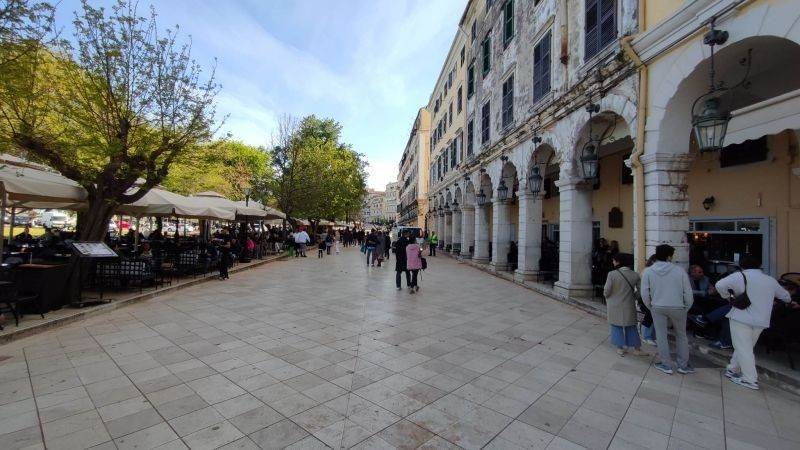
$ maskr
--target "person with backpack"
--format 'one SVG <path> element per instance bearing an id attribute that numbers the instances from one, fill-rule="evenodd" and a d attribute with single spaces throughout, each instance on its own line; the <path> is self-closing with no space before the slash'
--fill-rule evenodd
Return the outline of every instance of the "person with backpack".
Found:
<path id="1" fill-rule="evenodd" d="M 639 294 L 640 276 L 631 268 L 633 261 L 632 255 L 624 253 L 618 253 L 612 256 L 612 262 L 614 269 L 608 272 L 603 291 L 607 306 L 607 318 L 610 328 L 612 346 L 616 347 L 619 356 L 624 356 L 627 351 L 636 356 L 650 356 L 641 350 L 641 340 L 637 328 L 637 315 L 636 304 Z"/>
<path id="2" fill-rule="evenodd" d="M 696 372 L 689 362 L 689 352 L 686 325 L 687 314 L 693 303 L 693 290 L 687 272 L 679 266 L 671 262 L 675 251 L 674 247 L 666 244 L 656 246 L 655 257 L 657 261 L 643 272 L 641 283 L 641 295 L 645 304 L 651 311 L 656 331 L 658 349 L 660 362 L 655 364 L 656 368 L 666 374 L 673 374 L 673 364 L 670 352 L 670 346 L 667 337 L 668 322 L 672 323 L 675 334 L 677 357 L 677 371 L 682 374 L 690 374 Z"/>
<path id="3" fill-rule="evenodd" d="M 741 271 L 733 273 L 718 281 L 715 286 L 716 291 L 731 302 L 732 306 L 727 315 L 734 352 L 724 374 L 735 384 L 754 390 L 759 390 L 753 349 L 762 331 L 770 326 L 773 303 L 775 299 L 788 303 L 792 302 L 791 295 L 775 279 L 761 271 L 761 263 L 755 256 L 747 255 L 740 260 Z"/>

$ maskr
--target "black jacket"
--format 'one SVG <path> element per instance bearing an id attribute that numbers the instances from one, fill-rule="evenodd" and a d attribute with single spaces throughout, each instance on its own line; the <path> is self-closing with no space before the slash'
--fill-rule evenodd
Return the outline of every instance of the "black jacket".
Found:
<path id="1" fill-rule="evenodd" d="M 406 246 L 410 244 L 410 241 L 404 237 L 401 237 L 395 242 L 394 251 L 396 255 L 395 260 L 395 271 L 403 271 L 407 270 L 406 265 L 407 259 L 406 250 Z"/>

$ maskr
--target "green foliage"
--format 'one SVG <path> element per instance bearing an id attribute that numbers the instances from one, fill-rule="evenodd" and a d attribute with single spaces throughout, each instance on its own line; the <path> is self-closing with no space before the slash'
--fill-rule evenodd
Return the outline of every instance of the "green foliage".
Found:
<path id="1" fill-rule="evenodd" d="M 337 220 L 345 219 L 359 209 L 366 191 L 366 163 L 361 155 L 341 141 L 341 125 L 331 119 L 320 119 L 312 115 L 303 119 L 297 124 L 290 118 L 284 118 L 280 126 L 278 141 L 271 152 L 274 176 L 269 182 L 265 183 L 266 191 L 287 215 L 300 218 Z"/>
<path id="2" fill-rule="evenodd" d="M 172 165 L 168 175 L 162 184 L 169 190 L 186 195 L 203 191 L 213 190 L 233 200 L 244 200 L 248 191 L 253 186 L 254 180 L 270 177 L 269 155 L 262 149 L 247 145 L 239 141 L 219 140 L 209 144 L 199 146 L 185 154 Z"/>
<path id="3" fill-rule="evenodd" d="M 82 238 L 100 239 L 105 233 L 108 219 L 117 205 L 136 201 L 165 178 L 171 165 L 189 150 L 207 142 L 213 134 L 215 105 L 214 99 L 218 91 L 213 72 L 202 82 L 202 68 L 191 58 L 190 45 L 179 43 L 175 30 L 159 30 L 154 9 L 148 17 L 138 16 L 133 0 L 119 0 L 109 11 L 91 6 L 84 0 L 81 11 L 75 14 L 73 40 L 55 41 L 32 52 L 12 52 L 13 58 L 0 58 L 5 62 L 0 79 L 0 146 L 17 149 L 30 158 L 49 165 L 82 185 L 88 192 L 89 210 L 78 218 Z M 140 177 L 146 181 L 134 194 L 129 190 Z M 0 47 L 0 51 L 7 52 L 9 48 Z"/>

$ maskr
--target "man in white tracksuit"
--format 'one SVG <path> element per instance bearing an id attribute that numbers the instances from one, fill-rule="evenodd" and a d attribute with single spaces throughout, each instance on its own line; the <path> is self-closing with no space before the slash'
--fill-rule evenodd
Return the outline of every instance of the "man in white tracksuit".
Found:
<path id="1" fill-rule="evenodd" d="M 749 255 L 743 257 L 740 263 L 742 271 L 734 273 L 718 281 L 715 286 L 716 290 L 724 297 L 740 295 L 746 291 L 751 303 L 749 307 L 745 309 L 732 308 L 726 316 L 729 320 L 730 330 L 734 351 L 731 359 L 726 369 L 725 374 L 731 381 L 741 386 L 756 390 L 759 389 L 757 381 L 757 374 L 753 349 L 762 331 L 769 327 L 774 298 L 789 303 L 792 297 L 775 279 L 760 270 L 760 261 L 754 257 Z"/>
<path id="2" fill-rule="evenodd" d="M 668 320 L 672 323 L 676 337 L 677 369 L 679 373 L 686 374 L 695 373 L 694 369 L 689 363 L 689 352 L 686 331 L 686 322 L 687 314 L 693 303 L 693 293 L 692 286 L 686 271 L 678 265 L 671 262 L 675 249 L 668 245 L 664 244 L 658 246 L 655 253 L 656 261 L 653 265 L 644 270 L 641 280 L 641 294 L 643 302 L 651 310 L 656 333 L 660 362 L 654 365 L 657 369 L 667 374 L 673 374 L 673 366 L 667 334 Z"/>

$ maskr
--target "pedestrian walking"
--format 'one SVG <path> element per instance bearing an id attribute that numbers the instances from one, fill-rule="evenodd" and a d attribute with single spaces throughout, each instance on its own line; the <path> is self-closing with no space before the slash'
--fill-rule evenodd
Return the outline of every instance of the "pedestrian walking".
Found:
<path id="1" fill-rule="evenodd" d="M 413 294 L 419 291 L 418 278 L 419 271 L 423 268 L 422 259 L 422 249 L 410 235 L 408 232 L 408 243 L 405 247 L 406 261 L 406 278 L 410 293 Z"/>
<path id="2" fill-rule="evenodd" d="M 405 273 L 406 279 L 406 285 L 411 288 L 411 283 L 410 274 L 407 268 L 407 261 L 406 248 L 410 242 L 409 235 L 411 234 L 407 231 L 405 229 L 401 236 L 395 243 L 394 250 L 395 258 L 396 286 L 398 290 L 402 290 L 401 279 L 401 275 Z"/>
<path id="3" fill-rule="evenodd" d="M 388 260 L 389 258 L 391 247 L 391 243 L 392 243 L 389 230 L 384 233 L 384 243 L 383 253 L 384 259 Z"/>
<path id="4" fill-rule="evenodd" d="M 323 258 L 326 248 L 326 244 L 324 240 L 320 240 L 317 246 L 318 248 L 318 258 Z"/>
<path id="5" fill-rule="evenodd" d="M 369 234 L 365 236 L 364 243 L 364 250 L 367 256 L 367 266 L 375 266 L 375 249 L 377 245 L 377 238 L 374 229 Z"/>
<path id="6" fill-rule="evenodd" d="M 310 242 L 310 238 L 304 227 L 300 227 L 299 231 L 294 233 L 294 241 L 296 245 L 296 256 L 306 257 L 306 245 Z"/>
<path id="7" fill-rule="evenodd" d="M 335 232 L 334 239 L 335 254 L 340 254 L 342 242 L 342 235 L 337 229 Z"/>
<path id="8" fill-rule="evenodd" d="M 332 254 L 331 253 L 331 249 L 333 246 L 334 242 L 334 238 L 333 234 L 330 230 L 326 235 L 324 240 L 326 253 L 328 255 Z"/>
<path id="9" fill-rule="evenodd" d="M 373 265 L 377 259 L 377 266 L 381 267 L 384 257 L 385 238 L 382 231 L 378 231 L 375 236 L 375 243 L 376 241 L 375 249 L 373 255 Z"/>
<path id="10" fill-rule="evenodd" d="M 652 313 L 657 336 L 657 340 L 660 362 L 654 365 L 657 369 L 667 374 L 673 374 L 673 365 L 667 333 L 668 321 L 672 324 L 676 337 L 677 371 L 682 374 L 690 374 L 696 372 L 689 362 L 688 341 L 686 331 L 686 322 L 687 314 L 693 303 L 693 294 L 688 275 L 681 267 L 671 262 L 675 250 L 671 245 L 663 244 L 656 247 L 655 257 L 657 261 L 650 267 L 646 268 L 642 276 L 641 287 L 641 295 L 645 305 L 649 307 Z"/>
<path id="11" fill-rule="evenodd" d="M 607 306 L 607 319 L 610 327 L 611 341 L 616 348 L 619 356 L 623 356 L 629 351 L 636 356 L 648 356 L 641 349 L 641 340 L 637 328 L 637 319 L 636 300 L 639 295 L 640 277 L 631 267 L 633 262 L 632 254 L 618 253 L 611 257 L 614 269 L 608 273 L 603 291 Z"/>
<path id="12" fill-rule="evenodd" d="M 718 281 L 715 286 L 717 292 L 724 296 L 728 296 L 733 306 L 727 314 L 734 351 L 730 361 L 725 370 L 725 375 L 734 383 L 753 390 L 759 389 L 753 349 L 762 331 L 770 326 L 774 298 L 789 304 L 792 300 L 789 292 L 778 284 L 777 280 L 761 271 L 761 263 L 755 256 L 747 255 L 740 260 L 741 271 L 732 274 Z M 743 308 L 737 306 L 745 306 L 732 301 L 745 293 L 750 304 Z"/>

